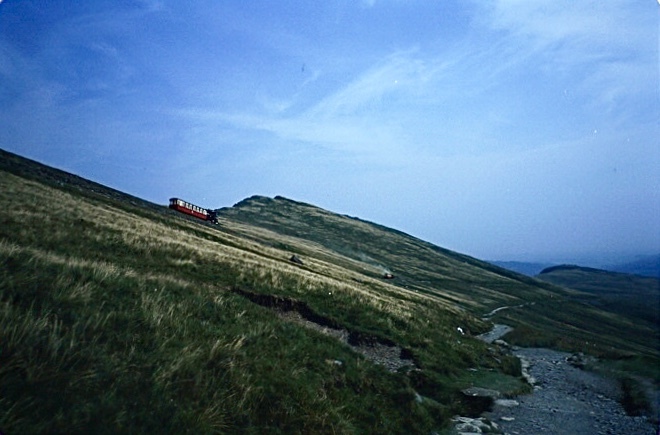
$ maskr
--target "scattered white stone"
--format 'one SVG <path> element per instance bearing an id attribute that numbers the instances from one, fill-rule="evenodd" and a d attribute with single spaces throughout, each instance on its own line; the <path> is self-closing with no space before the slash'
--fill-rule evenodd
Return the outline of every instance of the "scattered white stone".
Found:
<path id="1" fill-rule="evenodd" d="M 487 433 L 492 433 L 498 429 L 497 423 L 488 421 L 485 417 L 473 418 L 457 416 L 452 419 L 455 424 L 454 428 L 459 435 L 463 435 Z"/>
<path id="2" fill-rule="evenodd" d="M 497 399 L 495 402 L 496 405 L 499 405 L 505 407 L 512 407 L 519 406 L 519 402 L 515 400 L 509 399 Z"/>
<path id="3" fill-rule="evenodd" d="M 502 416 L 500 419 L 503 421 L 510 422 L 515 420 L 515 418 L 513 417 Z"/>
<path id="4" fill-rule="evenodd" d="M 504 340 L 500 339 L 498 339 L 493 341 L 493 344 L 495 344 L 508 349 L 510 347 L 509 343 Z"/>

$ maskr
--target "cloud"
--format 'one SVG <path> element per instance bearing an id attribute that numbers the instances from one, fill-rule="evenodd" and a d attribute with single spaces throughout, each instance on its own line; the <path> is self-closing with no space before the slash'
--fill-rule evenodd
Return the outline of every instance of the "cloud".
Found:
<path id="1" fill-rule="evenodd" d="M 650 98 L 656 92 L 657 74 L 657 42 L 652 39 L 657 33 L 655 6 L 645 2 L 630 2 L 625 0 L 564 2 L 545 0 L 530 2 L 522 0 L 498 0 L 494 2 L 478 3 L 477 23 L 499 33 L 501 38 L 510 49 L 507 53 L 508 68 L 531 68 L 531 63 L 537 64 L 535 69 L 555 81 L 562 81 L 571 93 L 580 95 L 581 104 L 587 106 L 592 113 L 607 112 L 622 118 L 634 118 L 639 110 L 634 107 L 650 107 Z"/>
<path id="2" fill-rule="evenodd" d="M 191 119 L 224 122 L 241 128 L 266 131 L 292 143 L 304 143 L 332 150 L 351 153 L 357 157 L 382 159 L 382 155 L 401 154 L 407 143 L 402 127 L 395 122 L 387 122 L 410 110 L 412 100 L 426 97 L 423 89 L 437 72 L 438 67 L 427 63 L 413 52 L 397 52 L 383 58 L 373 66 L 358 74 L 343 86 L 317 100 L 310 106 L 296 112 L 291 109 L 299 95 L 294 95 L 291 100 L 270 101 L 263 97 L 258 99 L 267 109 L 267 113 L 229 113 L 212 109 L 186 109 L 178 112 Z M 315 74 L 314 81 L 320 80 Z"/>
<path id="3" fill-rule="evenodd" d="M 626 62 L 648 62 L 655 57 L 655 46 L 649 51 L 649 39 L 656 26 L 651 12 L 642 4 L 634 4 L 625 0 L 615 0 L 604 2 L 596 0 L 587 0 L 569 3 L 544 0 L 530 2 L 522 0 L 498 0 L 481 7 L 481 11 L 477 16 L 477 22 L 498 31 L 503 31 L 517 40 L 516 44 L 525 51 L 533 50 L 558 69 L 587 64 L 608 63 L 613 61 Z"/>
<path id="4" fill-rule="evenodd" d="M 357 113 L 365 107 L 372 108 L 376 104 L 382 103 L 385 96 L 404 92 L 410 93 L 422 82 L 426 80 L 428 72 L 422 60 L 413 56 L 409 53 L 394 53 L 360 75 L 338 91 L 325 98 L 307 112 L 307 116 L 326 118 L 341 115 L 352 115 Z"/>
<path id="5" fill-rule="evenodd" d="M 486 5 L 485 21 L 493 27 L 532 37 L 543 45 L 549 45 L 568 40 L 572 44 L 588 45 L 595 44 L 601 45 L 608 44 L 634 46 L 645 37 L 639 28 L 629 27 L 630 21 L 638 15 L 644 16 L 644 8 L 631 7 L 630 2 L 623 0 L 613 0 L 606 2 L 595 0 L 585 0 L 578 2 L 563 3 L 550 0 L 542 0 L 531 2 L 523 0 L 497 0 Z"/>

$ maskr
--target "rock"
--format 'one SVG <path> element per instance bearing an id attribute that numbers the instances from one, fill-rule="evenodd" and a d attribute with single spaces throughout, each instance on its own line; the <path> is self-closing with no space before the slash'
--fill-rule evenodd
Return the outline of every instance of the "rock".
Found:
<path id="1" fill-rule="evenodd" d="M 506 341 L 501 339 L 498 339 L 493 341 L 493 344 L 495 344 L 507 349 L 509 349 L 511 346 Z"/>
<path id="2" fill-rule="evenodd" d="M 471 387 L 466 389 L 462 390 L 462 393 L 467 396 L 474 397 L 488 397 L 494 399 L 500 398 L 500 392 L 495 390 L 488 389 L 479 387 Z"/>
<path id="3" fill-rule="evenodd" d="M 507 407 L 512 407 L 519 406 L 519 402 L 515 400 L 509 399 L 497 399 L 495 402 L 496 405 Z"/>
<path id="4" fill-rule="evenodd" d="M 292 255 L 289 260 L 294 263 L 297 264 L 302 265 L 304 264 L 302 260 L 297 256 L 296 255 Z"/>
<path id="5" fill-rule="evenodd" d="M 578 368 L 583 369 L 588 365 L 586 364 L 592 363 L 594 359 L 593 357 L 586 356 L 581 352 L 572 355 L 565 359 L 571 365 Z"/>
<path id="6" fill-rule="evenodd" d="M 458 416 L 451 419 L 455 423 L 454 427 L 456 432 L 460 435 L 476 434 L 497 432 L 499 429 L 497 424 L 483 417 L 474 418 Z"/>

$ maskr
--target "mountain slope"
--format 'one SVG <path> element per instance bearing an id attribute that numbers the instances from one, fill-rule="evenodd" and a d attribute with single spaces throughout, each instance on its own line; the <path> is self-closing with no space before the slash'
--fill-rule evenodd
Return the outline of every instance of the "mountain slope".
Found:
<path id="1" fill-rule="evenodd" d="M 0 262 L 0 384 L 3 413 L 0 417 L 0 429 L 3 433 L 130 431 L 139 432 L 180 431 L 184 432 L 313 433 L 397 432 L 428 433 L 447 424 L 451 415 L 467 410 L 459 390 L 495 380 L 509 389 L 523 389 L 522 381 L 503 372 L 516 373 L 515 361 L 506 355 L 490 354 L 481 341 L 458 333 L 457 326 L 478 332 L 487 329 L 487 324 L 438 298 L 397 287 L 370 273 L 370 267 L 309 241 L 282 236 L 266 229 L 223 218 L 216 227 L 72 175 L 2 151 L 0 161 Z M 289 252 L 275 246 L 287 243 L 304 254 L 304 265 L 289 262 Z M 383 359 L 397 362 L 395 369 Z"/>
<path id="2" fill-rule="evenodd" d="M 421 294 L 426 294 L 443 301 L 448 306 L 459 306 L 480 316 L 500 306 L 542 298 L 548 291 L 543 284 L 528 278 L 465 255 L 443 249 L 398 231 L 352 217 L 338 215 L 313 206 L 281 197 L 271 198 L 255 196 L 238 203 L 234 207 L 218 209 L 218 215 L 273 231 L 278 234 L 314 242 L 328 250 L 341 255 L 363 269 L 363 273 L 378 278 L 385 273 L 392 273 L 396 278 L 391 284 Z M 279 245 L 285 249 L 291 246 Z"/>
<path id="3" fill-rule="evenodd" d="M 521 345 L 551 346 L 567 350 L 585 350 L 585 343 L 590 343 L 587 350 L 600 355 L 613 355 L 640 352 L 646 355 L 657 355 L 658 351 L 639 334 L 653 332 L 646 327 L 634 324 L 627 320 L 579 302 L 580 292 L 552 285 L 449 250 L 443 249 L 395 230 L 347 216 L 338 215 L 307 204 L 280 197 L 272 198 L 255 196 L 240 202 L 233 207 L 219 209 L 218 214 L 224 218 L 267 229 L 273 233 L 259 235 L 260 241 L 286 250 L 292 254 L 317 256 L 318 252 L 301 250 L 296 241 L 313 241 L 315 248 L 341 255 L 344 266 L 371 277 L 380 277 L 385 271 L 393 273 L 396 278 L 390 282 L 391 286 L 419 295 L 425 295 L 449 308 L 464 310 L 479 318 L 495 310 L 492 320 L 507 323 L 518 328 L 507 338 Z M 283 243 L 280 238 L 285 236 L 289 242 Z"/>
<path id="4" fill-rule="evenodd" d="M 64 172 L 0 151 L 0 260 L 4 264 L 0 276 L 0 401 L 7 412 L 0 416 L 0 430 L 10 433 L 128 431 L 246 432 L 250 433 L 393 432 L 428 433 L 446 425 L 452 415 L 479 411 L 459 391 L 470 386 L 495 386 L 506 394 L 522 389 L 517 361 L 473 337 L 491 326 L 482 316 L 499 308 L 490 318 L 517 326 L 518 342 L 541 340 L 548 345 L 579 349 L 589 340 L 593 354 L 642 354 L 655 359 L 658 352 L 628 333 L 641 331 L 624 319 L 571 300 L 576 293 L 435 246 L 391 229 L 282 198 L 253 197 L 220 212 L 217 227 Z M 395 275 L 395 279 L 383 279 L 385 269 Z M 289 261 L 294 253 L 303 263 Z"/>

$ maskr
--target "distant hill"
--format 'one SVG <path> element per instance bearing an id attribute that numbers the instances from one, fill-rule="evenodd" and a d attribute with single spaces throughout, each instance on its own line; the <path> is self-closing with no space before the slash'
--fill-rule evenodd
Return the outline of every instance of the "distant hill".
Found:
<path id="1" fill-rule="evenodd" d="M 544 269 L 553 265 L 549 263 L 520 262 L 522 261 L 488 261 L 491 263 L 503 268 L 517 272 L 528 276 L 533 277 L 537 275 Z"/>
<path id="2" fill-rule="evenodd" d="M 604 269 L 612 271 L 645 276 L 660 278 L 660 254 L 656 255 L 640 256 L 639 259 L 634 261 L 620 264 L 608 265 L 603 267 Z"/>
<path id="3" fill-rule="evenodd" d="M 366 267 L 370 276 L 379 277 L 389 272 L 397 278 L 390 283 L 403 288 L 436 296 L 446 300 L 448 304 L 460 306 L 478 315 L 512 302 L 512 298 L 538 298 L 544 291 L 535 280 L 466 255 L 439 247 L 396 230 L 357 218 L 334 213 L 312 205 L 278 196 L 274 198 L 255 195 L 232 206 L 216 210 L 219 216 L 267 229 L 284 236 L 311 241 L 342 257 L 346 267 Z M 303 256 L 310 253 L 295 251 L 293 246 L 283 243 L 281 236 L 272 240 L 273 245 Z"/>
<path id="4" fill-rule="evenodd" d="M 544 269 L 538 276 L 539 279 L 555 284 L 583 292 L 589 296 L 583 298 L 583 300 L 595 306 L 624 315 L 635 321 L 645 321 L 651 326 L 660 327 L 660 278 L 647 277 L 573 265 L 560 265 Z"/>

